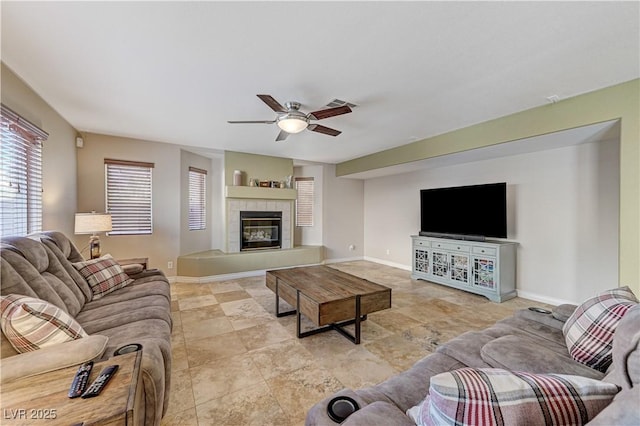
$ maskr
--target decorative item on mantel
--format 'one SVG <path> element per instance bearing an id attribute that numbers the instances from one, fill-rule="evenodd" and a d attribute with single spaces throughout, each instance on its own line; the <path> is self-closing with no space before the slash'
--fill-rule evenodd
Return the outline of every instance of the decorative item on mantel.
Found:
<path id="1" fill-rule="evenodd" d="M 290 176 L 286 176 L 284 180 L 263 180 L 255 178 L 250 178 L 248 186 L 252 187 L 271 188 L 277 188 L 282 189 L 291 188 L 290 183 Z M 238 186 L 235 183 L 234 186 Z"/>
<path id="2" fill-rule="evenodd" d="M 238 170 L 234 170 L 233 175 L 233 182 L 234 186 L 242 186 L 243 184 L 242 180 L 243 176 L 243 175 L 242 171 Z"/>

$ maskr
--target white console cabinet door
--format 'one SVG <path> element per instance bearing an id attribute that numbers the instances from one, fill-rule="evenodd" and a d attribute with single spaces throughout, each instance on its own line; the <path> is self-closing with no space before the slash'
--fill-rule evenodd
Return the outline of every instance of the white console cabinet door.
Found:
<path id="1" fill-rule="evenodd" d="M 431 272 L 431 256 L 430 243 L 426 241 L 418 240 L 420 241 L 414 241 L 413 252 L 413 265 L 412 270 L 414 275 L 422 277 L 427 277 Z"/>
<path id="2" fill-rule="evenodd" d="M 413 246 L 413 259 L 412 278 L 426 280 L 482 295 L 496 302 L 501 302 L 516 297 L 515 284 L 516 243 L 503 241 L 486 241 L 480 242 L 418 236 L 412 236 Z"/>

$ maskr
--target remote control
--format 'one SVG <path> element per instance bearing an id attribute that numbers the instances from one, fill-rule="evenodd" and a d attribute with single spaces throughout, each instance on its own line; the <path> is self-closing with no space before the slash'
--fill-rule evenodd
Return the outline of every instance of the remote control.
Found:
<path id="1" fill-rule="evenodd" d="M 93 361 L 89 361 L 81 365 L 78 369 L 75 375 L 71 386 L 68 393 L 68 398 L 75 398 L 81 396 L 85 389 L 93 366 Z"/>
<path id="2" fill-rule="evenodd" d="M 116 372 L 119 366 L 117 365 L 111 365 L 102 370 L 100 374 L 81 396 L 81 398 L 89 398 L 94 397 L 99 395 L 111 378 Z"/>

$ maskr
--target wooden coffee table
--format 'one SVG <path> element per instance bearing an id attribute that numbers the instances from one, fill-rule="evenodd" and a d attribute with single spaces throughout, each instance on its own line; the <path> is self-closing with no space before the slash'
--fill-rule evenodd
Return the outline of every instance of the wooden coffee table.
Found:
<path id="1" fill-rule="evenodd" d="M 391 308 L 391 289 L 386 287 L 326 266 L 312 266 L 266 271 L 266 286 L 276 294 L 275 303 L 277 317 L 297 314 L 297 337 L 300 338 L 335 329 L 355 344 L 360 344 L 360 322 L 367 319 L 367 314 L 386 309 Z M 301 317 L 302 313 L 319 328 L 303 332 L 301 330 Z M 286 312 L 279 312 L 279 298 L 281 298 L 297 309 Z M 355 335 L 350 334 L 343 327 L 355 323 Z"/>

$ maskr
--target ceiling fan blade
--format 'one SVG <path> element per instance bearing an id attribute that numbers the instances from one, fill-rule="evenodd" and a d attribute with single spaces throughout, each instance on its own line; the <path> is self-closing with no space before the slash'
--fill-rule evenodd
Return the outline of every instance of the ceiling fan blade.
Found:
<path id="1" fill-rule="evenodd" d="M 351 108 L 347 104 L 342 106 L 315 111 L 308 114 L 308 117 L 315 120 L 320 120 L 335 116 L 344 114 L 352 112 Z"/>
<path id="2" fill-rule="evenodd" d="M 258 120 L 256 121 L 227 121 L 228 123 L 233 124 L 273 124 L 277 121 L 273 120 Z"/>
<path id="3" fill-rule="evenodd" d="M 289 133 L 283 130 L 281 130 L 276 139 L 276 141 L 282 141 L 286 139 L 289 135 Z"/>
<path id="4" fill-rule="evenodd" d="M 341 134 L 342 132 L 328 127 L 316 124 L 310 124 L 307 128 L 308 130 L 332 136 L 337 136 Z"/>
<path id="5" fill-rule="evenodd" d="M 262 94 L 256 95 L 274 111 L 277 112 L 287 112 L 287 109 L 283 106 L 271 96 L 270 95 Z"/>

